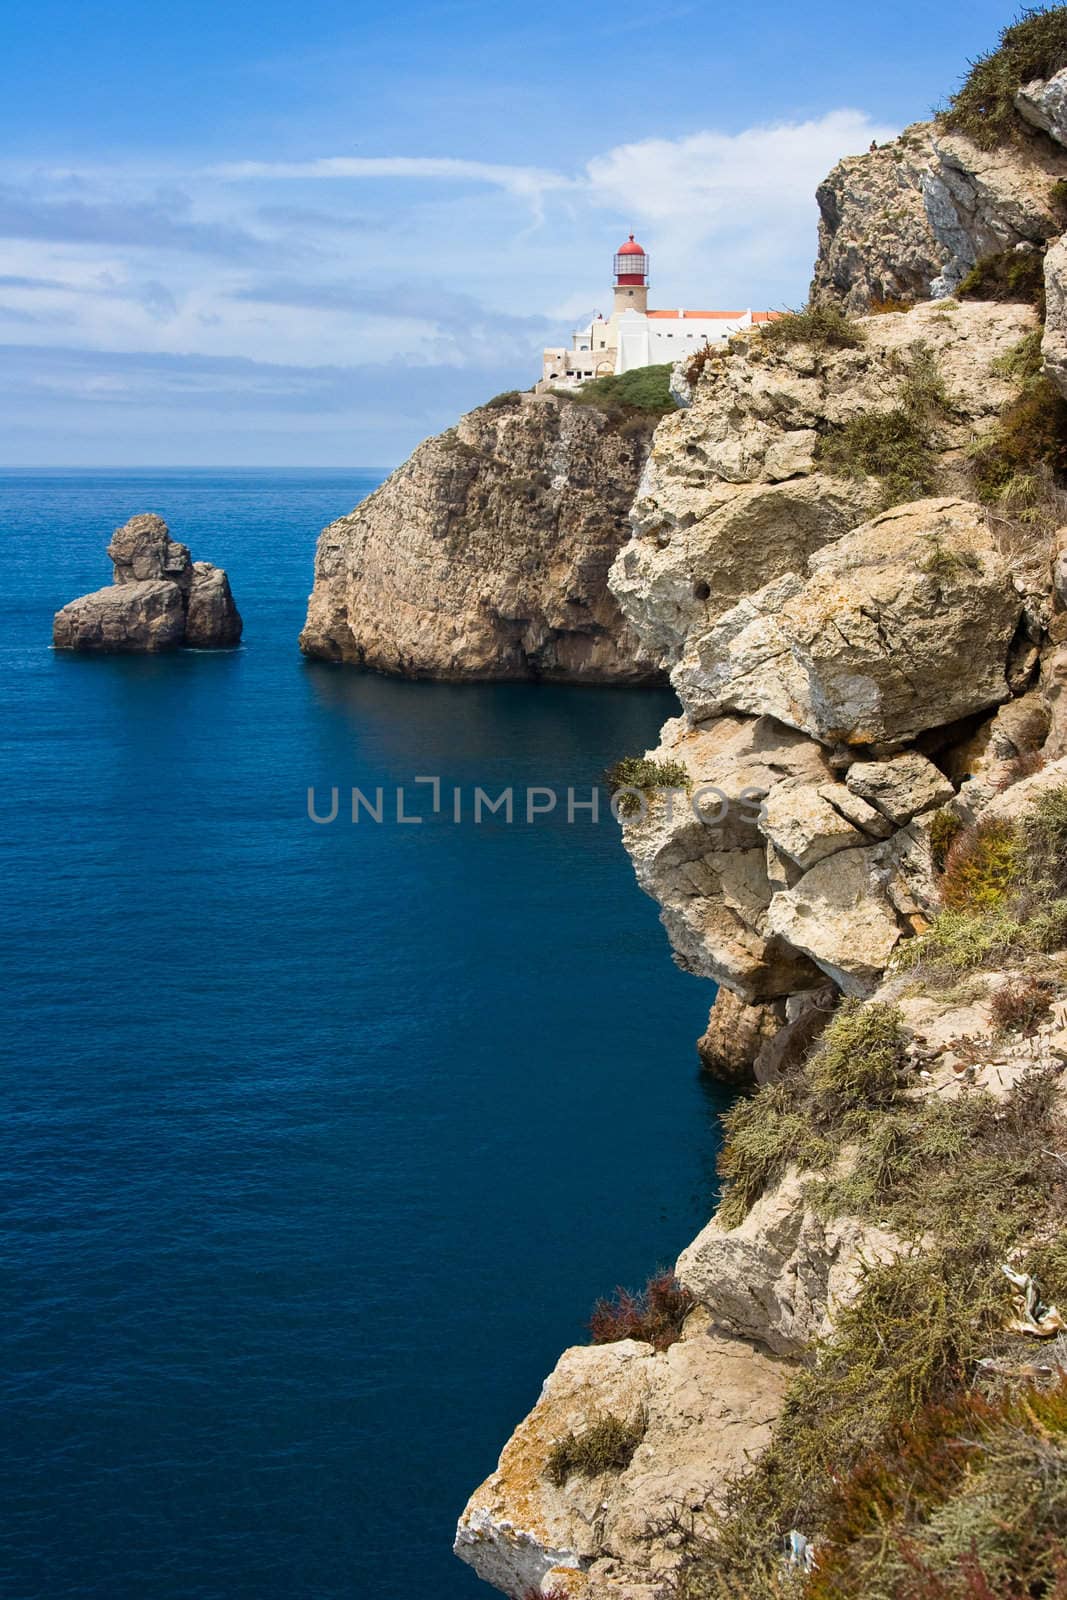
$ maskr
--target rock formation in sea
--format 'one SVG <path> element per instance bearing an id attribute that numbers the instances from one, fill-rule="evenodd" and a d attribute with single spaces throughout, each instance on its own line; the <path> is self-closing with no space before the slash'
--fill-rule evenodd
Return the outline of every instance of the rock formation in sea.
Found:
<path id="1" fill-rule="evenodd" d="M 700 1052 L 710 1070 L 750 1086 L 727 1117 L 720 1205 L 675 1268 L 690 1309 L 673 1330 L 627 1302 L 617 1338 L 567 1351 L 460 1519 L 455 1551 L 514 1600 L 754 1600 L 1052 1594 L 1067 1528 L 1058 1494 L 1067 1460 L 1067 404 L 1067 8 L 1025 15 L 934 123 L 909 128 L 897 143 L 841 163 L 820 189 L 822 225 L 811 307 L 675 369 L 682 409 L 659 424 L 608 584 L 645 657 L 664 663 L 681 704 L 643 770 L 665 775 L 622 828 L 641 888 L 657 900 L 676 961 L 720 986 Z"/>
<path id="2" fill-rule="evenodd" d="M 446 433 L 428 440 L 363 504 L 325 529 L 319 539 L 314 584 L 300 646 L 311 657 L 351 662 L 388 673 L 449 679 L 536 678 L 593 682 L 641 682 L 659 676 L 659 665 L 625 624 L 605 582 L 612 561 L 629 534 L 628 513 L 647 454 L 655 417 L 616 413 L 554 395 L 512 394 L 474 410 Z"/>
<path id="3" fill-rule="evenodd" d="M 155 653 L 179 647 L 224 648 L 238 644 L 243 626 L 224 570 L 206 562 L 192 562 L 188 547 L 171 539 L 167 525 L 159 516 L 149 513 L 136 516 L 115 531 L 107 551 L 114 567 L 113 584 L 70 602 L 54 615 L 53 641 L 57 648 L 89 652 Z"/>

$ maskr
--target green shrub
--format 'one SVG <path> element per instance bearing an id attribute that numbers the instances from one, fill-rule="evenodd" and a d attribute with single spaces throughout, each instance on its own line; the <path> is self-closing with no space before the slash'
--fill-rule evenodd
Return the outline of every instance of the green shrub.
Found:
<path id="1" fill-rule="evenodd" d="M 1067 180 L 1059 179 L 1052 186 L 1049 192 L 1049 207 L 1062 218 L 1067 219 Z"/>
<path id="2" fill-rule="evenodd" d="M 901 944 L 895 958 L 895 966 L 901 970 L 918 970 L 930 978 L 976 971 L 1025 953 L 1031 945 L 1027 928 L 1009 915 L 946 910 L 938 916 L 928 931 Z"/>
<path id="3" fill-rule="evenodd" d="M 1041 253 L 1036 250 L 1018 251 L 1010 250 L 981 258 L 960 283 L 957 292 L 960 298 L 980 301 L 1021 302 L 1034 305 L 1043 319 L 1045 311 L 1044 265 Z"/>
<path id="4" fill-rule="evenodd" d="M 546 1460 L 545 1474 L 556 1486 L 562 1486 L 573 1473 L 592 1478 L 606 1471 L 621 1472 L 627 1468 L 644 1436 L 647 1426 L 647 1418 L 643 1412 L 628 1422 L 610 1413 L 600 1417 L 580 1433 L 571 1432 L 555 1442 Z"/>
<path id="5" fill-rule="evenodd" d="M 521 402 L 523 396 L 520 390 L 512 389 L 498 394 L 484 404 L 483 409 L 508 409 Z"/>
<path id="6" fill-rule="evenodd" d="M 1055 477 L 1062 477 L 1067 471 L 1067 402 L 1047 377 L 1039 377 L 1029 381 L 1020 394 L 1003 409 L 996 428 L 977 443 L 972 452 L 972 469 L 978 498 L 988 503 L 1020 498 L 1020 488 L 1030 479 L 1037 495 L 1040 490 L 1040 469 L 1047 468 Z"/>
<path id="7" fill-rule="evenodd" d="M 843 1144 L 861 1132 L 873 1111 L 895 1102 L 905 1080 L 907 1038 L 899 1012 L 889 1004 L 844 1001 L 800 1074 L 785 1082 L 764 1086 L 752 1098 L 738 1101 L 723 1117 L 724 1141 L 717 1167 L 725 1188 L 717 1216 L 725 1227 L 736 1226 L 766 1190 L 778 1182 L 791 1164 L 808 1171 L 828 1170 Z"/>
<path id="8" fill-rule="evenodd" d="M 866 341 L 863 327 L 835 306 L 827 304 L 812 306 L 785 314 L 763 325 L 762 337 L 765 343 L 785 346 L 804 343 L 820 349 L 841 349 L 858 348 Z"/>
<path id="9" fill-rule="evenodd" d="M 677 403 L 670 393 L 671 363 L 635 368 L 621 375 L 610 375 L 587 382 L 574 394 L 569 396 L 576 404 L 593 406 L 619 418 L 624 418 L 638 412 L 653 416 L 661 416 L 677 409 Z"/>
<path id="10" fill-rule="evenodd" d="M 1004 355 L 996 359 L 992 364 L 993 370 L 999 375 L 1011 381 L 1023 383 L 1040 375 L 1042 364 L 1041 344 L 1043 331 L 1040 327 L 1027 334 Z"/>
<path id="11" fill-rule="evenodd" d="M 1016 21 L 1002 31 L 998 48 L 974 62 L 961 88 L 951 97 L 948 107 L 940 116 L 941 125 L 949 131 L 963 134 L 981 148 L 990 150 L 1026 135 L 1025 127 L 1014 108 L 1014 95 L 1020 86 L 1036 78 L 1049 78 L 1067 65 L 1067 6 L 1039 6 L 1024 10 Z"/>
<path id="12" fill-rule="evenodd" d="M 932 859 L 937 871 L 943 872 L 949 848 L 962 831 L 964 826 L 960 818 L 947 809 L 941 809 L 934 814 L 930 821 L 929 836 Z"/>
<path id="13" fill-rule="evenodd" d="M 1024 819 L 1022 826 L 1028 876 L 1041 893 L 1059 898 L 1067 895 L 1067 785 L 1046 792 L 1038 797 Z"/>
<path id="14" fill-rule="evenodd" d="M 897 364 L 901 377 L 898 406 L 890 410 L 864 412 L 818 439 L 814 458 L 830 471 L 840 476 L 881 478 L 883 485 L 882 504 L 886 507 L 924 497 L 936 488 L 937 421 L 952 408 L 933 352 L 919 341 Z"/>
<path id="15" fill-rule="evenodd" d="M 1018 829 L 1010 822 L 993 819 L 962 831 L 950 847 L 940 887 L 943 905 L 952 910 L 974 912 L 1001 909 L 1012 890 L 1018 886 L 1021 867 L 1022 840 Z"/>
<path id="16" fill-rule="evenodd" d="M 691 779 L 685 766 L 676 761 L 660 762 L 642 757 L 624 757 L 607 769 L 603 778 L 612 795 L 623 789 L 637 790 L 649 796 L 663 789 L 689 789 Z M 626 817 L 640 813 L 641 806 L 636 794 L 622 794 L 618 801 L 618 811 Z"/>

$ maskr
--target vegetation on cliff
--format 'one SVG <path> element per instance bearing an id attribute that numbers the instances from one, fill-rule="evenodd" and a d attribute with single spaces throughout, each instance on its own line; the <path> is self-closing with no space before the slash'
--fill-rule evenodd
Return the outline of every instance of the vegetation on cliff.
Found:
<path id="1" fill-rule="evenodd" d="M 1035 79 L 1047 79 L 1067 66 L 1067 6 L 1038 6 L 1023 10 L 1018 19 L 1002 31 L 998 47 L 972 63 L 965 81 L 953 95 L 939 119 L 946 131 L 963 134 L 982 149 L 991 150 L 1026 135 L 1026 125 L 1016 111 L 1014 100 L 1019 87 Z"/>

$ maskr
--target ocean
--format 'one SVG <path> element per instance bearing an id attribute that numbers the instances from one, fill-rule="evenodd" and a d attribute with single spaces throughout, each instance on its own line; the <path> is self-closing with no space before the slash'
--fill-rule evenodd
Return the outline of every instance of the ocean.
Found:
<path id="1" fill-rule="evenodd" d="M 612 819 L 471 817 L 429 810 L 430 785 L 406 789 L 423 824 L 397 823 L 390 796 L 418 776 L 440 776 L 445 790 L 537 785 L 586 791 L 613 758 L 646 748 L 676 703 L 666 691 L 398 682 L 301 659 L 297 647 L 319 527 L 357 503 L 380 479 L 360 472 L 7 473 L 0 473 L 3 586 L 0 847 L 7 1034 L 0 1114 L 0 1173 L 5 1291 L 0 1331 L 0 1591 L 7 1600 L 420 1600 L 470 1600 L 491 1593 L 450 1554 L 455 1519 L 599 1294 L 670 1262 L 710 1213 L 722 1092 L 700 1077 L 694 1051 L 712 991 L 674 966 L 653 904 L 639 892 Z M 237 651 L 91 660 L 50 650 L 51 615 L 61 603 L 111 580 L 104 547 L 113 528 L 141 510 L 157 510 L 195 557 L 226 566 L 246 627 Z M 347 820 L 351 787 L 387 794 L 383 823 Z M 306 815 L 309 785 L 322 809 L 338 785 L 338 821 L 317 826 Z"/>

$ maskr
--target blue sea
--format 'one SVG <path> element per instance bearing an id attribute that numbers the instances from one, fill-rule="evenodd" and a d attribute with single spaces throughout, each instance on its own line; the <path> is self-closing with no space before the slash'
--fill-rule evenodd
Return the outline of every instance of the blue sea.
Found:
<path id="1" fill-rule="evenodd" d="M 347 793 L 439 774 L 445 787 L 589 786 L 615 756 L 645 749 L 675 702 L 665 691 L 398 682 L 301 659 L 297 649 L 318 529 L 375 487 L 373 473 L 0 473 L 2 886 L 6 1040 L 0 1120 L 4 1296 L 0 1327 L 0 1592 L 6 1600 L 418 1600 L 470 1600 L 490 1592 L 450 1554 L 455 1519 L 565 1345 L 580 1339 L 592 1299 L 617 1283 L 637 1285 L 692 1237 L 712 1205 L 721 1093 L 700 1078 L 692 1044 L 705 1022 L 711 988 L 674 968 L 654 905 L 639 893 L 612 820 L 452 821 L 449 804 L 421 825 L 345 821 Z M 140 510 L 158 510 L 195 556 L 225 565 L 246 624 L 242 649 L 151 658 L 79 659 L 50 650 L 52 611 L 111 578 L 104 547 L 113 528 Z M 324 806 L 333 784 L 343 792 L 336 824 L 308 821 L 308 786 Z"/>

